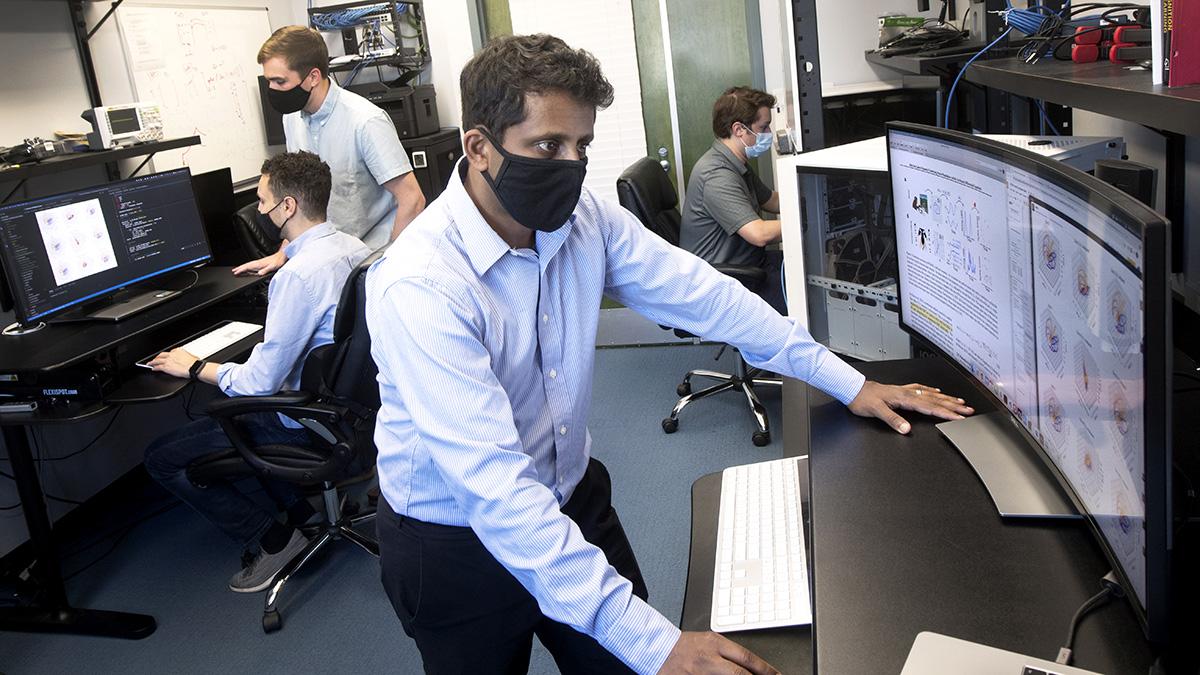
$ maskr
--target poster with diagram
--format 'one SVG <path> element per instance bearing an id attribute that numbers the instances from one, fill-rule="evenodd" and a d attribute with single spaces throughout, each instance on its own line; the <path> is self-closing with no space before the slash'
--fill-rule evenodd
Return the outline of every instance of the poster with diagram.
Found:
<path id="1" fill-rule="evenodd" d="M 117 261 L 98 198 L 86 201 L 41 211 L 35 214 L 44 245 L 53 273 L 56 285 L 60 286 L 117 266 Z"/>

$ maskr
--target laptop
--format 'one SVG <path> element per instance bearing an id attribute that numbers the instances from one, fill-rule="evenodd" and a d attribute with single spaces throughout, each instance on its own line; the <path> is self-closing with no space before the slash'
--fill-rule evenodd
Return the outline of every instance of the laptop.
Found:
<path id="1" fill-rule="evenodd" d="M 922 632 L 917 636 L 900 675 L 1100 675 L 1102 674 L 1020 654 L 931 632 Z"/>

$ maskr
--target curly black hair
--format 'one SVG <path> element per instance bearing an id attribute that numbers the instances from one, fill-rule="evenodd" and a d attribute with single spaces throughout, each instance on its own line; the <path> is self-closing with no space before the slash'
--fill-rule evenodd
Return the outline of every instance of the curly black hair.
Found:
<path id="1" fill-rule="evenodd" d="M 482 127 L 500 139 L 508 128 L 525 120 L 525 98 L 527 94 L 541 95 L 553 91 L 565 92 L 577 100 L 600 109 L 608 107 L 613 102 L 613 88 L 604 76 L 598 61 L 588 51 L 570 48 L 562 39 L 546 34 L 499 37 L 489 42 L 463 67 L 460 77 L 464 129 Z"/>
<path id="2" fill-rule="evenodd" d="M 291 195 L 298 203 L 298 208 L 311 220 L 320 222 L 325 220 L 331 188 L 331 171 L 328 165 L 314 153 L 304 151 L 286 152 L 267 159 L 262 165 L 261 173 L 268 176 L 267 186 L 278 199 Z"/>

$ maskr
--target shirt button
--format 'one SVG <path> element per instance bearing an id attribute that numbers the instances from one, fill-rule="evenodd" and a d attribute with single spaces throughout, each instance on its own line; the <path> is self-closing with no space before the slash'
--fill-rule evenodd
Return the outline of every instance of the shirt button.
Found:
<path id="1" fill-rule="evenodd" d="M 548 323 L 549 319 L 549 315 L 544 313 L 542 317 L 543 323 Z"/>
<path id="2" fill-rule="evenodd" d="M 560 426 L 559 431 L 560 435 L 566 435 L 567 431 L 567 426 L 563 425 L 564 426 Z"/>
<path id="3" fill-rule="evenodd" d="M 551 369 L 548 374 L 551 379 L 555 379 L 557 376 L 557 372 L 555 369 Z"/>

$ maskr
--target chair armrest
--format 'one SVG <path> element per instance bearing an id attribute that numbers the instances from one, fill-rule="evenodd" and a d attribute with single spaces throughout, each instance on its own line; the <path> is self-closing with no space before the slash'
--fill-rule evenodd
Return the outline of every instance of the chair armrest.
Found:
<path id="1" fill-rule="evenodd" d="M 280 412 L 279 408 L 288 407 L 303 406 L 313 400 L 314 396 L 310 392 L 296 391 L 260 396 L 246 396 L 214 399 L 207 405 L 207 413 L 215 417 L 232 417 L 259 412 Z"/>
<path id="2" fill-rule="evenodd" d="M 766 274 L 764 270 L 760 268 L 746 265 L 714 264 L 713 266 L 718 272 L 734 278 L 750 290 L 755 291 L 763 284 L 766 279 Z"/>

